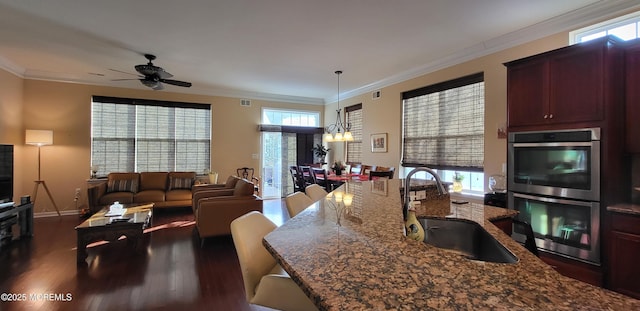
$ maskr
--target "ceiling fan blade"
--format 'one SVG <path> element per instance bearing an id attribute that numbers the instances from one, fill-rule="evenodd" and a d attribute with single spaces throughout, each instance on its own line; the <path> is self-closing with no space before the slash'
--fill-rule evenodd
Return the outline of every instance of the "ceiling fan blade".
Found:
<path id="1" fill-rule="evenodd" d="M 138 79 L 111 79 L 111 81 L 125 81 L 136 80 L 140 80 Z"/>
<path id="2" fill-rule="evenodd" d="M 161 70 L 157 72 L 156 73 L 160 79 L 165 79 L 173 77 L 173 75 L 165 71 L 163 70 L 165 69 L 160 68 Z"/>
<path id="3" fill-rule="evenodd" d="M 181 81 L 176 80 L 162 79 L 159 81 L 169 84 L 184 87 L 191 87 L 193 83 Z"/>
<path id="4" fill-rule="evenodd" d="M 114 69 L 108 69 L 115 72 L 117 72 L 122 73 L 130 75 L 138 76 L 139 75 L 128 72 L 118 70 Z"/>

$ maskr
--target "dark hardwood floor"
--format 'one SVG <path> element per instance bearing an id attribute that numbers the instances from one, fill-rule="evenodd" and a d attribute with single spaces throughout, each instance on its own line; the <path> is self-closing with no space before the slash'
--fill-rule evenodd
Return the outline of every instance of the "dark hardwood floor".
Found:
<path id="1" fill-rule="evenodd" d="M 211 310 L 270 310 L 248 305 L 245 299 L 241 272 L 231 236 L 205 239 L 202 248 L 195 227 L 194 218 L 190 208 L 167 210 L 155 210 L 151 227 L 145 235 L 145 248 L 142 253 L 133 251 L 125 240 L 108 243 L 95 243 L 89 247 L 86 267 L 76 266 L 76 234 L 74 227 L 82 221 L 78 216 L 66 216 L 34 219 L 34 238 L 16 238 L 0 250 L 0 310 Z M 289 217 L 281 200 L 264 200 L 264 213 L 279 226 Z M 45 297 L 62 299 L 67 301 L 49 301 Z M 6 301 L 10 298 L 27 300 L 23 301 Z M 34 300 L 30 295 L 38 295 Z"/>

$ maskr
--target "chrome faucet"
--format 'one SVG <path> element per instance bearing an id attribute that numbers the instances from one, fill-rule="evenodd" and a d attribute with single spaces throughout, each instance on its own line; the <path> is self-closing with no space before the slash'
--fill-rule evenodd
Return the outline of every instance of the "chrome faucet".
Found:
<path id="1" fill-rule="evenodd" d="M 408 210 L 411 204 L 410 199 L 410 186 L 411 178 L 415 173 L 423 171 L 431 174 L 435 178 L 436 182 L 436 186 L 440 195 L 443 195 L 447 193 L 447 191 L 438 174 L 431 169 L 426 167 L 417 167 L 410 171 L 405 178 L 404 193 L 404 201 L 403 212 L 404 220 L 408 219 L 407 218 Z"/>

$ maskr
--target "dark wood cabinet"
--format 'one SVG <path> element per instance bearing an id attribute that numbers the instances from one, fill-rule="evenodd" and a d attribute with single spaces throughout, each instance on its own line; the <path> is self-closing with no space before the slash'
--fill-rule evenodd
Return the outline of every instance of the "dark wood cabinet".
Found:
<path id="1" fill-rule="evenodd" d="M 549 265 L 562 275 L 596 286 L 603 287 L 603 275 L 600 267 L 556 255 L 551 253 L 543 252 L 539 252 L 540 259 Z"/>
<path id="2" fill-rule="evenodd" d="M 545 58 L 541 58 L 508 66 L 508 88 L 507 92 L 508 100 L 508 120 L 510 126 L 543 124 L 549 121 L 544 117 L 549 115 L 548 98 L 548 63 Z"/>
<path id="3" fill-rule="evenodd" d="M 623 214 L 613 212 L 610 216 L 611 223 L 610 224 L 611 228 L 609 246 L 609 267 L 608 280 L 609 288 L 613 290 L 635 298 L 640 299 L 640 264 L 637 263 L 640 258 L 640 216 Z"/>
<path id="4" fill-rule="evenodd" d="M 510 218 L 504 218 L 490 221 L 494 224 L 494 225 L 500 229 L 508 235 L 511 236 L 512 232 L 513 222 L 512 218 L 508 217 Z"/>
<path id="5" fill-rule="evenodd" d="M 626 87 L 625 93 L 626 97 L 626 136 L 626 151 L 633 153 L 640 153 L 640 39 L 632 41 L 625 52 L 625 65 Z"/>
<path id="6" fill-rule="evenodd" d="M 549 125 L 600 121 L 604 119 L 605 107 L 607 103 L 606 92 L 609 81 L 609 76 L 619 64 L 615 59 L 619 53 L 610 53 L 610 49 L 614 44 L 621 44 L 617 40 L 608 37 L 590 42 L 574 45 L 507 63 L 507 75 L 508 127 L 513 128 L 526 126 Z"/>

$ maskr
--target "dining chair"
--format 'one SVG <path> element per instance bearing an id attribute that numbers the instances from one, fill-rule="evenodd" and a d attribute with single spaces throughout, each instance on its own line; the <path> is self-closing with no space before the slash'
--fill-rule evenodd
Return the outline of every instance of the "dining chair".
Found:
<path id="1" fill-rule="evenodd" d="M 370 172 L 376 170 L 376 166 L 374 165 L 362 165 L 362 169 L 361 174 L 365 175 L 369 175 Z"/>
<path id="2" fill-rule="evenodd" d="M 375 167 L 375 171 L 394 171 L 394 167 L 377 166 Z"/>
<path id="3" fill-rule="evenodd" d="M 369 180 L 372 180 L 382 178 L 393 179 L 394 173 L 394 171 L 370 171 L 369 174 Z"/>
<path id="4" fill-rule="evenodd" d="M 287 210 L 291 219 L 309 206 L 314 203 L 311 198 L 302 192 L 296 192 L 289 195 L 285 198 L 285 202 Z"/>
<path id="5" fill-rule="evenodd" d="M 316 202 L 326 197 L 328 193 L 323 187 L 317 184 L 313 184 L 306 187 L 305 192 L 308 197 L 314 202 Z"/>
<path id="6" fill-rule="evenodd" d="M 292 179 L 294 190 L 294 192 L 304 191 L 303 183 L 301 175 L 301 173 L 296 165 L 294 165 L 289 167 L 290 172 Z"/>
<path id="7" fill-rule="evenodd" d="M 254 168 L 244 167 L 237 169 L 237 176 L 241 177 L 248 180 L 254 184 L 254 188 L 257 195 L 261 194 L 260 193 L 260 189 L 259 186 L 260 182 L 259 178 L 254 175 L 255 171 Z"/>
<path id="8" fill-rule="evenodd" d="M 362 165 L 360 164 L 352 164 L 350 170 L 350 174 L 357 175 L 363 174 L 362 173 Z"/>
<path id="9" fill-rule="evenodd" d="M 243 215 L 232 221 L 230 225 L 232 238 L 235 246 L 242 273 L 246 299 L 248 303 L 280 310 L 318 310 L 311 301 L 264 247 L 262 243 L 263 237 L 278 227 L 261 213 L 254 211 Z"/>
<path id="10" fill-rule="evenodd" d="M 319 185 L 325 189 L 327 191 L 329 191 L 329 183 L 327 173 L 325 169 L 321 168 L 313 168 L 312 166 L 311 171 L 315 180 L 315 184 Z"/>
<path id="11" fill-rule="evenodd" d="M 303 189 L 307 186 L 311 184 L 315 184 L 315 178 L 313 174 L 310 166 L 302 165 L 298 167 L 301 172 L 301 174 L 303 182 L 302 187 Z"/>

